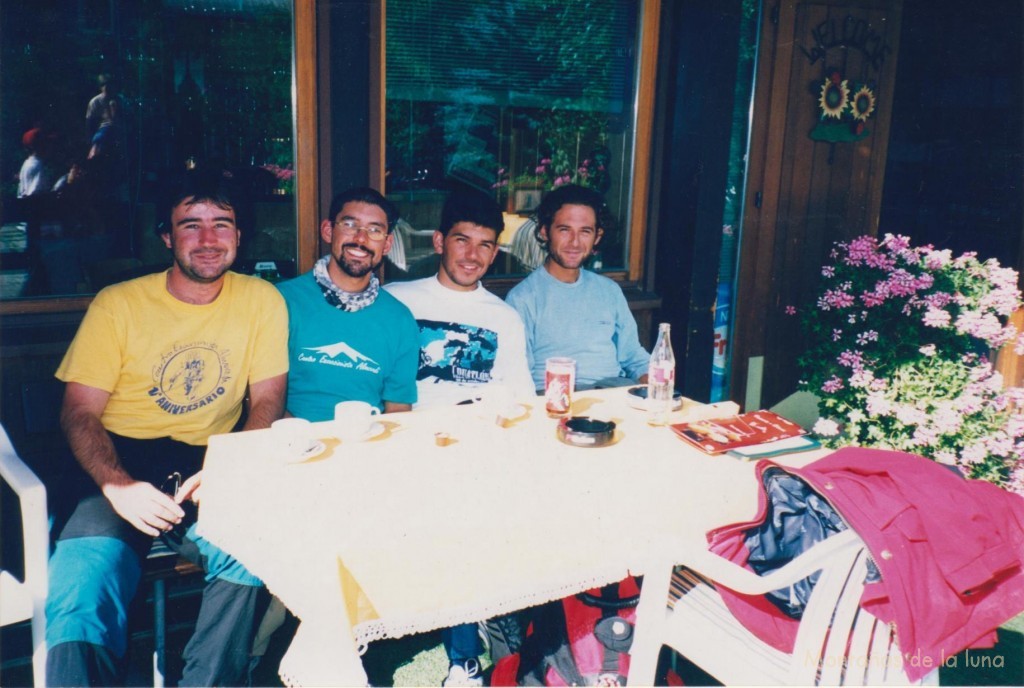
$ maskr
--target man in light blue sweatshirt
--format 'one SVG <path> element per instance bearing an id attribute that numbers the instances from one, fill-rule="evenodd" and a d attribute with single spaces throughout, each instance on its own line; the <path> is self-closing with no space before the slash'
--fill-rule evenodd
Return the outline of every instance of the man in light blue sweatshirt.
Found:
<path id="1" fill-rule="evenodd" d="M 620 287 L 614 281 L 582 268 L 601 238 L 609 215 L 603 200 L 596 191 L 576 185 L 566 185 L 549 192 L 537 209 L 537 236 L 548 252 L 545 263 L 509 292 L 505 300 L 521 315 L 526 331 L 528 363 L 537 389 L 544 387 L 545 362 L 548 357 L 561 356 L 576 359 L 576 389 L 646 383 L 649 354 L 639 343 L 636 323 Z"/>

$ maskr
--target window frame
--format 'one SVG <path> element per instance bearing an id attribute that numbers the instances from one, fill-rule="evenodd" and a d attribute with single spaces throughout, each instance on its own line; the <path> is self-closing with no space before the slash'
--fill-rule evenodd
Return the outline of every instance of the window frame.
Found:
<path id="1" fill-rule="evenodd" d="M 328 44 L 326 13 L 331 0 L 293 0 L 292 88 L 296 155 L 296 180 L 295 189 L 297 268 L 300 273 L 310 270 L 322 251 L 317 231 L 321 218 L 320 206 L 329 199 L 330 189 L 323 188 L 321 145 L 326 142 L 320 123 L 322 112 L 318 87 L 323 73 L 327 68 L 323 47 Z M 642 282 L 646 250 L 648 209 L 651 190 L 651 151 L 661 0 L 643 0 L 639 28 L 634 119 L 635 134 L 632 158 L 632 190 L 628 214 L 630 230 L 628 266 L 622 270 L 603 272 L 606 276 L 626 286 L 637 286 Z M 384 186 L 385 81 L 386 45 L 383 39 L 386 13 L 386 0 L 367 0 L 370 8 L 370 83 L 369 180 L 379 188 Z M 32 298 L 0 301 L 0 317 L 11 315 L 80 312 L 86 310 L 93 299 L 92 295 Z M 522 277 L 502 276 L 485 280 L 489 287 L 502 294 Z"/>
<path id="2" fill-rule="evenodd" d="M 634 145 L 631 162 L 632 188 L 628 213 L 630 230 L 628 264 L 625 269 L 601 272 L 606 276 L 627 287 L 637 286 L 642 282 L 646 253 L 647 223 L 650 192 L 652 131 L 654 114 L 655 84 L 659 39 L 661 0 L 643 0 L 638 30 L 638 57 L 636 67 L 636 93 L 634 101 Z M 383 37 L 386 15 L 386 0 L 380 0 L 376 3 L 378 11 L 373 14 L 375 37 L 374 45 L 376 62 L 371 58 L 371 88 L 376 87 L 377 91 L 371 95 L 370 102 L 379 110 L 371 113 L 370 180 L 379 190 L 385 186 L 384 170 L 386 78 L 386 47 Z M 510 275 L 484 279 L 485 286 L 502 295 L 524 277 Z"/>

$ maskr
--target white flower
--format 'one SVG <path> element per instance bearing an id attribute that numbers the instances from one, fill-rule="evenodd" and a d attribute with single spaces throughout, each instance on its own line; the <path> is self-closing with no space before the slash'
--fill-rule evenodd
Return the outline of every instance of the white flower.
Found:
<path id="1" fill-rule="evenodd" d="M 970 465 L 983 461 L 987 455 L 987 451 L 984 443 L 975 443 L 963 448 L 960 455 L 962 461 L 967 464 Z"/>
<path id="2" fill-rule="evenodd" d="M 831 419 L 819 418 L 813 426 L 812 431 L 816 434 L 822 436 L 829 437 L 838 435 L 840 430 L 838 423 Z"/>
<path id="3" fill-rule="evenodd" d="M 869 414 L 873 416 L 884 416 L 890 414 L 892 410 L 892 404 L 884 394 L 876 391 L 868 394 L 866 401 L 866 408 Z"/>
<path id="4" fill-rule="evenodd" d="M 860 388 L 868 388 L 874 379 L 874 375 L 870 370 L 862 369 L 853 373 L 850 377 L 849 382 L 851 387 Z"/>
<path id="5" fill-rule="evenodd" d="M 936 354 L 936 346 L 933 344 L 929 344 L 919 348 L 919 352 L 923 355 L 931 357 Z"/>

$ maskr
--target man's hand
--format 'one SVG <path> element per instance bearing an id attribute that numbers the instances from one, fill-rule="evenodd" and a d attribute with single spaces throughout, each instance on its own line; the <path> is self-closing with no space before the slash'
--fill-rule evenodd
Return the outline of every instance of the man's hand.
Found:
<path id="1" fill-rule="evenodd" d="M 198 506 L 200 498 L 199 492 L 201 483 L 202 471 L 200 471 L 182 483 L 176 495 L 174 500 L 177 504 L 181 504 L 189 499 Z"/>
<path id="2" fill-rule="evenodd" d="M 135 528 L 148 535 L 155 536 L 170 530 L 182 520 L 184 512 L 174 499 L 160 491 L 150 483 L 142 481 L 133 481 L 125 483 L 108 483 L 101 488 L 104 495 L 118 514 Z"/>

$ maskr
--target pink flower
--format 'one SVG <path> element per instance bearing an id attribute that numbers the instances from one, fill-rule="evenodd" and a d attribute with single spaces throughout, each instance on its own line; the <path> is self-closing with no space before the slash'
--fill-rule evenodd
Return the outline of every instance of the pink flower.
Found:
<path id="1" fill-rule="evenodd" d="M 853 296 L 844 291 L 838 290 L 827 290 L 824 295 L 823 300 L 831 307 L 840 309 L 849 307 L 853 305 L 855 301 Z"/>
<path id="2" fill-rule="evenodd" d="M 954 300 L 952 295 L 946 292 L 933 292 L 922 297 L 922 300 L 928 305 L 935 308 L 943 308 Z"/>
<path id="3" fill-rule="evenodd" d="M 873 330 L 868 330 L 857 335 L 856 339 L 858 344 L 862 346 L 867 343 L 878 340 L 878 332 Z"/>
<path id="4" fill-rule="evenodd" d="M 858 369 L 861 367 L 863 359 L 862 354 L 859 352 L 848 350 L 844 350 L 839 356 L 837 360 L 840 365 L 854 369 Z"/>
<path id="5" fill-rule="evenodd" d="M 786 315 L 795 315 L 797 311 L 795 307 L 791 305 L 787 305 L 784 310 Z"/>
<path id="6" fill-rule="evenodd" d="M 887 281 L 889 293 L 894 296 L 907 296 L 915 294 L 920 285 L 919 280 L 905 270 L 901 269 L 897 269 L 891 273 Z M 930 286 L 930 275 L 929 282 L 928 286 Z"/>
<path id="7" fill-rule="evenodd" d="M 876 253 L 875 240 L 869 236 L 862 236 L 853 240 L 846 246 L 847 250 L 847 256 L 844 261 L 849 265 L 858 265 L 865 262 Z"/>
<path id="8" fill-rule="evenodd" d="M 900 253 L 906 251 L 910 248 L 910 241 L 909 237 L 901 235 L 895 235 L 886 233 L 881 244 L 895 253 Z"/>
<path id="9" fill-rule="evenodd" d="M 835 268 L 832 266 L 823 266 L 820 274 L 824 277 L 829 278 L 833 277 L 835 274 Z"/>
<path id="10" fill-rule="evenodd" d="M 869 308 L 881 305 L 886 301 L 886 294 L 879 290 L 871 292 L 863 292 L 860 297 L 862 304 Z"/>
<path id="11" fill-rule="evenodd" d="M 821 388 L 824 393 L 833 393 L 843 389 L 844 386 L 842 381 L 837 376 L 833 376 L 823 384 Z"/>

